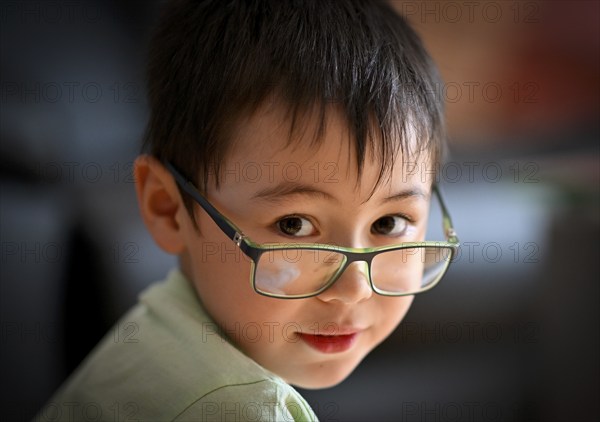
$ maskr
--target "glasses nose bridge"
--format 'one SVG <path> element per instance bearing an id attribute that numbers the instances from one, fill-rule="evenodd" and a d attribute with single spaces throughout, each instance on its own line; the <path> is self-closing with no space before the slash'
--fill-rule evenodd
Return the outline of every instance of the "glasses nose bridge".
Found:
<path id="1" fill-rule="evenodd" d="M 366 263 L 367 275 L 370 284 L 371 263 L 372 259 L 376 254 L 372 252 L 362 252 L 364 253 L 356 252 L 345 252 L 346 261 L 340 271 L 339 275 L 343 274 L 347 269 L 350 265 L 356 262 L 362 262 Z"/>
<path id="2" fill-rule="evenodd" d="M 346 252 L 345 254 L 347 258 L 346 266 L 351 264 L 355 262 L 365 262 L 370 266 L 373 258 L 376 254 L 372 252 Z"/>
<path id="3" fill-rule="evenodd" d="M 345 261 L 341 267 L 337 271 L 334 277 L 321 292 L 328 291 L 335 283 L 336 285 L 346 272 L 351 264 L 358 262 L 363 262 L 367 265 L 357 270 L 362 273 L 365 278 L 364 280 L 369 287 L 369 291 L 375 291 L 374 287 L 371 280 L 371 262 L 375 254 L 370 252 L 360 253 L 348 251 L 342 252 L 345 257 Z"/>

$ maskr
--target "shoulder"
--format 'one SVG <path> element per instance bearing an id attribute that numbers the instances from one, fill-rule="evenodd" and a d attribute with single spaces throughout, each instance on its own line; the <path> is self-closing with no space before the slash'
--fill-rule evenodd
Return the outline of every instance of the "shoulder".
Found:
<path id="1" fill-rule="evenodd" d="M 92 403 L 96 412 L 107 417 L 117 412 L 124 417 L 128 415 L 140 420 L 212 420 L 221 420 L 219 415 L 225 415 L 222 420 L 313 420 L 298 415 L 312 414 L 310 408 L 298 393 L 277 376 L 267 371 L 237 349 L 219 334 L 217 326 L 204 311 L 193 290 L 179 272 L 172 272 L 166 282 L 151 287 L 141 295 L 139 304 L 123 317 L 49 403 L 41 414 L 53 416 L 42 420 L 64 420 L 58 414 L 63 417 L 91 410 L 83 407 Z M 241 417 L 225 417 L 228 412 L 237 412 Z M 127 326 L 128 332 L 120 332 Z"/>
<path id="2" fill-rule="evenodd" d="M 178 421 L 220 421 L 224 420 L 247 421 L 291 421 L 317 421 L 317 417 L 303 398 L 290 386 L 281 380 L 273 379 L 264 379 L 259 381 L 247 383 L 224 385 L 210 392 L 191 403 L 173 420 Z"/>

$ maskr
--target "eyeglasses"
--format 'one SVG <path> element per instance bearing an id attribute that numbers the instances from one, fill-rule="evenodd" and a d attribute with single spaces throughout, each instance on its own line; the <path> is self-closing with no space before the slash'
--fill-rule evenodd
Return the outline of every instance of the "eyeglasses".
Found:
<path id="1" fill-rule="evenodd" d="M 251 260 L 251 285 L 258 294 L 276 298 L 289 299 L 307 298 L 318 295 L 333 285 L 350 264 L 363 261 L 367 266 L 368 282 L 375 293 L 386 296 L 405 296 L 424 292 L 432 288 L 441 280 L 458 249 L 459 241 L 438 188 L 434 185 L 433 190 L 440 204 L 446 241 L 430 241 L 403 243 L 396 245 L 371 248 L 353 248 L 322 244 L 300 243 L 275 243 L 259 244 L 252 241 L 232 222 L 222 214 L 204 197 L 190 180 L 185 177 L 170 162 L 165 162 L 166 168 L 171 172 L 179 186 L 200 205 L 217 225 Z"/>

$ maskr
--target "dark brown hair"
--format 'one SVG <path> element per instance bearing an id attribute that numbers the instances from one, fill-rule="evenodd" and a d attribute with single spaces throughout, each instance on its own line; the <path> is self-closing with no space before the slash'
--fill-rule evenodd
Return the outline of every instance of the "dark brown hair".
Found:
<path id="1" fill-rule="evenodd" d="M 210 174 L 218 176 L 230 143 L 228 131 L 241 116 L 251 113 L 270 96 L 275 95 L 287 105 L 292 124 L 290 143 L 302 113 L 316 109 L 320 114 L 322 129 L 330 103 L 334 103 L 346 119 L 354 141 L 359 175 L 368 149 L 375 154 L 381 166 L 379 181 L 387 174 L 399 152 L 410 152 L 407 130 L 417 134 L 418 150 L 429 152 L 434 160 L 438 160 L 444 140 L 443 104 L 433 93 L 440 82 L 437 71 L 415 32 L 386 2 L 361 0 L 181 0 L 168 2 L 150 45 L 148 69 L 148 98 L 151 112 L 145 139 L 145 150 L 161 160 L 169 160 L 196 182 L 201 191 L 205 192 Z M 187 207 L 191 210 L 191 201 L 184 195 Z M 320 137 L 318 133 L 313 143 L 318 144 Z"/>

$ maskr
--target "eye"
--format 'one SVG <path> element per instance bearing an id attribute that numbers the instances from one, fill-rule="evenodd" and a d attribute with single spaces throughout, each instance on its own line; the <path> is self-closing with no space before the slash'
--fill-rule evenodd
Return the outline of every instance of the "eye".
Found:
<path id="1" fill-rule="evenodd" d="M 405 234 L 408 228 L 408 223 L 409 223 L 407 219 L 397 215 L 391 215 L 380 218 L 374 222 L 371 229 L 374 233 L 388 236 L 397 237 L 401 236 Z"/>
<path id="2" fill-rule="evenodd" d="M 277 222 L 277 226 L 281 233 L 290 236 L 298 237 L 307 236 L 314 234 L 315 230 L 314 226 L 308 219 L 298 216 L 290 216 L 282 219 Z"/>

